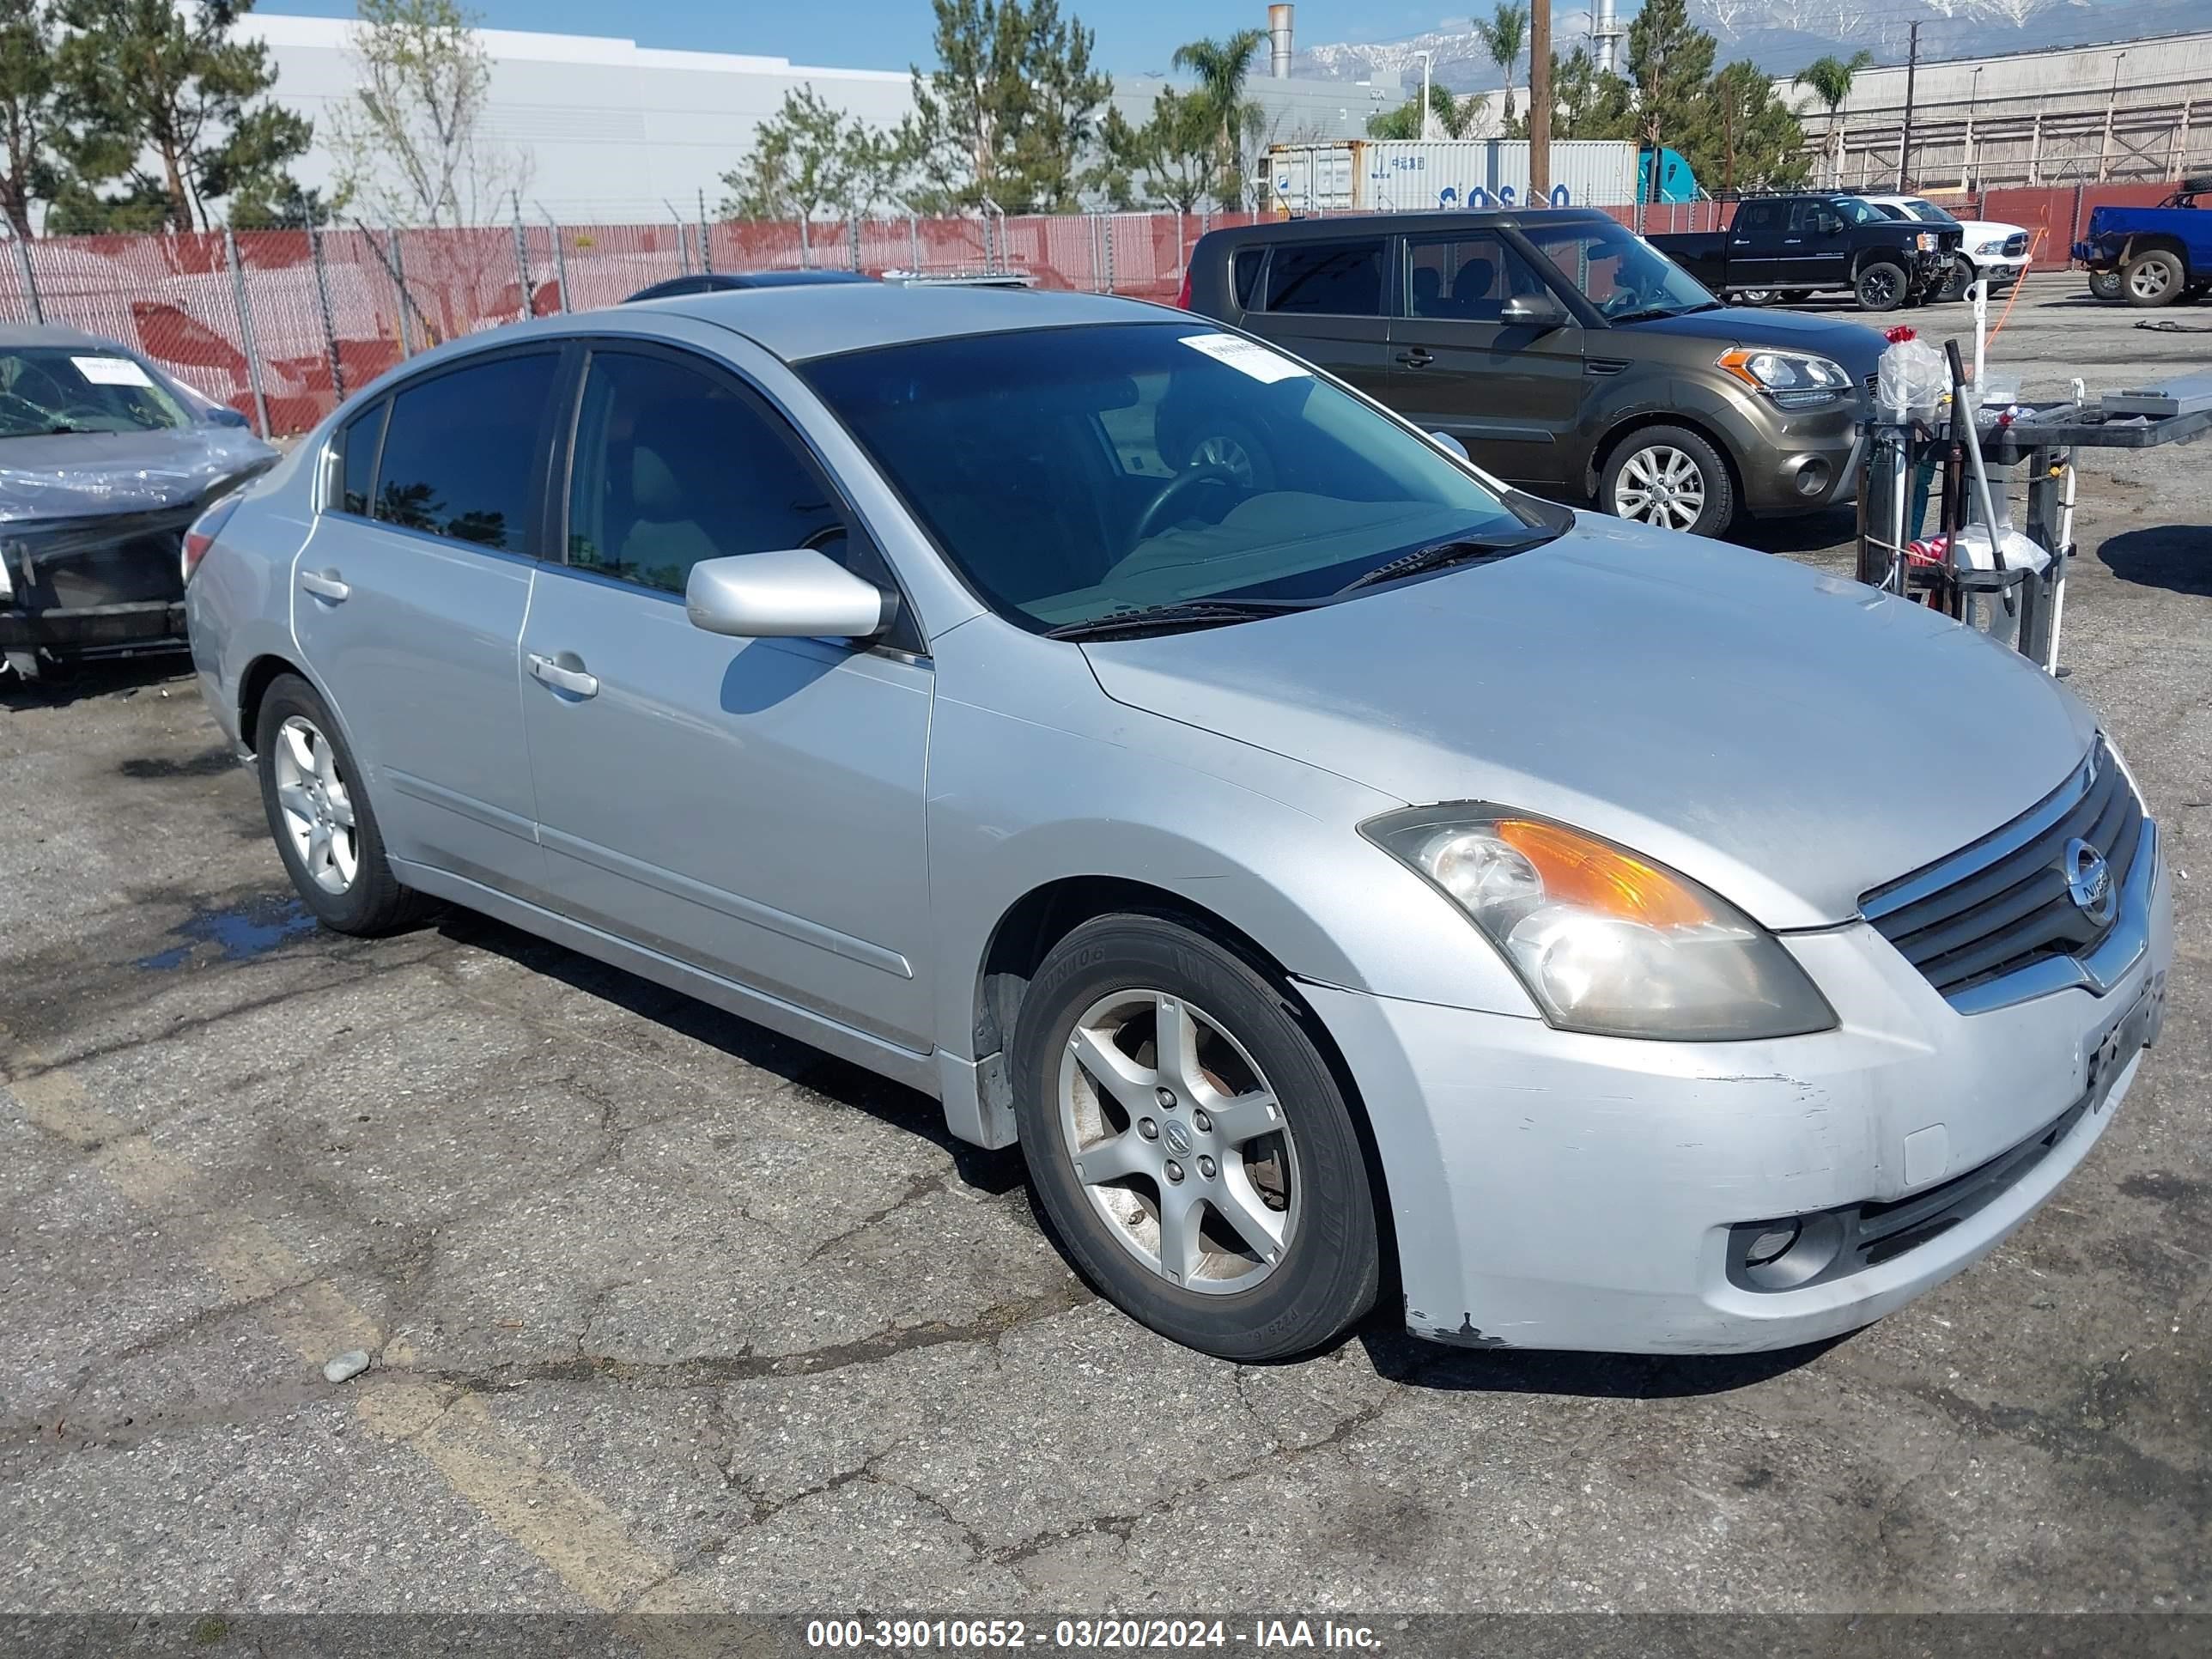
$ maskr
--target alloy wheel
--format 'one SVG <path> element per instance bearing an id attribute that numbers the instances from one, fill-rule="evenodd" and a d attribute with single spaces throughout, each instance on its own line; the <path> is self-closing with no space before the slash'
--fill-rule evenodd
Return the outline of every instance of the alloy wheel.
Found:
<path id="1" fill-rule="evenodd" d="M 1614 483 L 1613 507 L 1617 516 L 1674 530 L 1690 529 L 1705 512 L 1708 484 L 1695 459 L 1672 446 L 1656 445 L 1638 450 L 1628 458 Z"/>
<path id="2" fill-rule="evenodd" d="M 1255 486 L 1255 467 L 1252 458 L 1242 442 L 1226 434 L 1218 434 L 1203 438 L 1194 447 L 1186 471 L 1210 469 L 1227 473 L 1240 486 L 1249 489 Z"/>
<path id="3" fill-rule="evenodd" d="M 2171 273 L 2164 264 L 2153 259 L 2140 262 L 2128 272 L 2125 279 L 2130 295 L 2135 299 L 2148 301 L 2155 301 L 2165 294 L 2172 281 Z"/>
<path id="4" fill-rule="evenodd" d="M 302 867 L 319 889 L 334 895 L 343 894 L 352 886 L 359 870 L 359 848 L 355 810 L 330 740 L 310 720 L 294 714 L 279 728 L 273 758 L 276 793 L 286 830 Z"/>
<path id="5" fill-rule="evenodd" d="M 1182 998 L 1153 989 L 1129 989 L 1101 997 L 1077 1021 L 1061 1059 L 1057 1094 L 1060 1132 L 1085 1194 L 1121 1247 L 1156 1273 L 1187 1291 L 1213 1294 L 1246 1291 L 1266 1279 L 1284 1261 L 1300 1220 L 1301 1189 L 1295 1142 L 1276 1096 L 1244 1047 L 1216 1018 Z"/>
<path id="6" fill-rule="evenodd" d="M 1888 265 L 1879 265 L 1862 276 L 1860 284 L 1862 302 L 1874 308 L 1886 307 L 1898 297 L 1899 291 L 1899 278 Z"/>

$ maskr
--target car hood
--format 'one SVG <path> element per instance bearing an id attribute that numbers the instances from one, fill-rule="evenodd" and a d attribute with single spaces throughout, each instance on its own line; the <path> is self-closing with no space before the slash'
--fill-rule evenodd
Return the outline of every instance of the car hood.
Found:
<path id="1" fill-rule="evenodd" d="M 264 471 L 279 459 L 276 450 L 240 428 L 198 425 L 181 428 L 118 433 L 79 433 L 0 438 L 0 524 L 32 524 L 181 507 Z"/>
<path id="2" fill-rule="evenodd" d="M 1508 559 L 1301 612 L 1228 627 L 1084 647 L 1101 687 L 1111 699 L 1330 770 L 1410 804 L 1482 800 L 1559 819 L 1620 842 L 1705 883 L 1772 928 L 1812 927 L 1848 920 L 1863 893 L 1973 842 L 2021 813 L 2059 785 L 2093 740 L 2094 721 L 2080 701 L 2015 653 L 1925 608 L 1778 558 L 1584 514 L 1553 544 Z"/>
<path id="3" fill-rule="evenodd" d="M 1962 234 L 1962 246 L 1971 249 L 1978 243 L 1995 238 L 2008 238 L 2015 234 L 2026 234 L 2025 228 L 2015 224 L 1975 220 L 1960 222 L 1959 228 Z"/>
<path id="4" fill-rule="evenodd" d="M 1746 307 L 1727 308 L 1666 319 L 1653 319 L 1626 325 L 1623 332 L 1662 334 L 1714 341 L 1717 350 L 1731 345 L 1766 346 L 1820 354 L 1833 359 L 1858 379 L 1873 373 L 1886 343 L 1881 334 L 1863 325 L 1787 312 L 1772 312 Z"/>

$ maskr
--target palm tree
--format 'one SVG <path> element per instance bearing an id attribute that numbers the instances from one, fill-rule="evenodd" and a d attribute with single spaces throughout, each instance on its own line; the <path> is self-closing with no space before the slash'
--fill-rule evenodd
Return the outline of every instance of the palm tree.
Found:
<path id="1" fill-rule="evenodd" d="M 1837 116 L 1841 104 L 1849 96 L 1856 72 L 1875 64 L 1872 52 L 1862 49 L 1846 62 L 1831 54 L 1820 58 L 1792 78 L 1792 86 L 1807 85 L 1826 108 L 1829 122 L 1823 146 L 1829 151 L 1831 185 L 1839 183 L 1841 160 L 1836 146 L 1841 132 Z"/>
<path id="2" fill-rule="evenodd" d="M 1474 30 L 1504 76 L 1503 122 L 1509 127 L 1513 118 L 1513 70 L 1527 44 L 1529 12 L 1526 8 L 1500 2 L 1490 20 L 1474 19 Z M 1535 3 L 1548 3 L 1550 0 L 1535 0 Z"/>
<path id="3" fill-rule="evenodd" d="M 1255 53 L 1267 38 L 1265 31 L 1249 27 L 1219 40 L 1206 37 L 1177 47 L 1170 61 L 1175 68 L 1192 72 L 1199 82 L 1199 93 L 1213 110 L 1218 129 L 1219 194 L 1224 207 L 1236 207 L 1242 192 L 1241 151 L 1245 133 L 1256 125 L 1257 107 L 1243 100 L 1243 89 Z"/>

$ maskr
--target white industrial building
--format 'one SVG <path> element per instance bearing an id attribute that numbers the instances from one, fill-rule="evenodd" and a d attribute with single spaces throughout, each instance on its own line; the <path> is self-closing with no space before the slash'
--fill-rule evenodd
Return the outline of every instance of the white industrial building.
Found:
<path id="1" fill-rule="evenodd" d="M 895 126 L 912 108 L 908 72 L 801 66 L 781 58 L 653 48 L 630 40 L 486 29 L 478 34 L 492 64 L 484 139 L 532 157 L 524 212 L 566 222 L 636 222 L 714 211 L 725 192 L 720 179 L 750 153 L 756 127 L 780 107 L 787 91 L 807 86 L 828 103 L 878 126 Z M 358 78 L 347 46 L 354 24 L 345 20 L 252 14 L 239 23 L 240 34 L 265 41 L 278 76 L 274 99 L 317 123 L 318 146 L 295 170 L 305 185 L 327 186 L 331 161 L 320 142 L 332 107 L 349 98 Z M 1273 65 L 1259 64 L 1249 87 L 1267 115 L 1264 141 L 1281 143 L 1364 135 L 1370 115 L 1404 100 L 1397 87 L 1287 79 L 1287 19 Z M 1163 80 L 1117 76 L 1114 101 L 1133 123 L 1146 120 Z"/>

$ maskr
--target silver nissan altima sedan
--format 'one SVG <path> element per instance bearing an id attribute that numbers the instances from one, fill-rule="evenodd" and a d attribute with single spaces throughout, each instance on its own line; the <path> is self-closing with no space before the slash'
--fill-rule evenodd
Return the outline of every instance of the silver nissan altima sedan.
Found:
<path id="1" fill-rule="evenodd" d="M 307 904 L 341 932 L 392 930 L 436 900 L 469 907 L 793 1035 L 935 1096 L 959 1138 L 1021 1150 L 1046 1215 L 1079 1269 L 1131 1316 L 1181 1343 L 1248 1360 L 1324 1345 L 1388 1296 L 1416 1334 L 1462 1345 L 1670 1352 L 1772 1349 L 1861 1327 L 1976 1261 L 2046 1199 L 2106 1129 L 2159 1027 L 2173 932 L 2157 831 L 2118 753 L 2081 702 L 2021 658 L 1929 611 L 1784 561 L 1542 503 L 1509 490 L 1375 404 L 1261 343 L 1170 311 L 1097 296 L 855 285 L 682 298 L 526 324 L 431 352 L 353 398 L 264 480 L 207 515 L 188 544 L 190 641 L 214 717 L 256 766 L 276 847 Z"/>

